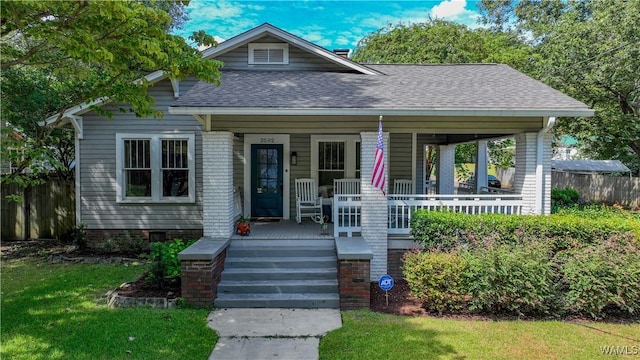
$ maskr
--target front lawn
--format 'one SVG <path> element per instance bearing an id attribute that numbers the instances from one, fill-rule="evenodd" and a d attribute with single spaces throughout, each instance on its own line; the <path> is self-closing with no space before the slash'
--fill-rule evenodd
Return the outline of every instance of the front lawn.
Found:
<path id="1" fill-rule="evenodd" d="M 364 311 L 347 311 L 342 313 L 343 327 L 330 333 L 320 341 L 320 359 L 544 359 L 580 359 L 611 358 L 614 351 L 622 352 L 626 349 L 628 355 L 640 353 L 640 324 L 625 325 L 591 322 L 525 321 L 502 321 L 458 320 L 424 317 L 403 317 Z M 607 346 L 619 346 L 616 348 L 603 348 Z"/>
<path id="2" fill-rule="evenodd" d="M 215 332 L 205 326 L 208 310 L 162 310 L 145 308 L 127 309 L 109 309 L 102 295 L 126 281 L 133 280 L 144 271 L 144 267 L 109 264 L 92 265 L 80 264 L 69 265 L 53 264 L 31 260 L 14 260 L 2 263 L 1 280 L 1 343 L 0 358 L 9 359 L 207 359 L 217 340 Z"/>

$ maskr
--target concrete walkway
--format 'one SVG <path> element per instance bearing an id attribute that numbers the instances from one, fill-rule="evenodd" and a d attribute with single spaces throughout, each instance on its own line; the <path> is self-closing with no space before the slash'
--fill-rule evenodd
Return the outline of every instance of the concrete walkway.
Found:
<path id="1" fill-rule="evenodd" d="M 220 337 L 209 358 L 218 360 L 227 359 L 277 359 L 294 360 L 301 359 L 310 360 L 319 358 L 319 339 L 325 334 L 342 326 L 340 313 L 338 309 L 257 309 L 238 308 L 216 310 L 208 316 L 208 326 L 215 330 Z"/>

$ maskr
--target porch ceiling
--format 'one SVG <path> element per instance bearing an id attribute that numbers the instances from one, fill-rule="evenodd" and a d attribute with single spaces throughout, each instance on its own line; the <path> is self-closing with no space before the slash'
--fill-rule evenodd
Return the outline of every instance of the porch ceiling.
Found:
<path id="1" fill-rule="evenodd" d="M 383 128 L 385 132 L 396 133 L 419 133 L 451 136 L 450 142 L 468 141 L 472 137 L 497 137 L 526 132 L 537 132 L 543 127 L 543 117 L 495 117 L 481 116 L 477 117 L 411 116 L 398 116 L 388 115 L 383 118 Z M 358 134 L 362 132 L 377 131 L 378 116 L 240 116 L 224 116 L 211 116 L 211 130 L 220 131 L 230 131 L 236 133 L 286 133 L 293 134 L 297 133 L 310 134 Z"/>

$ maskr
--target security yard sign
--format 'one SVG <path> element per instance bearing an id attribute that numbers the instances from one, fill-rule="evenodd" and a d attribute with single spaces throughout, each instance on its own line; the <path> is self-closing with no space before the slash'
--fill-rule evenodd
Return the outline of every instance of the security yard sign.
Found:
<path id="1" fill-rule="evenodd" d="M 381 289 L 385 291 L 386 304 L 388 307 L 388 292 L 394 285 L 394 281 L 393 279 L 390 275 L 386 274 L 388 275 L 383 275 L 379 280 L 378 282 Z"/>

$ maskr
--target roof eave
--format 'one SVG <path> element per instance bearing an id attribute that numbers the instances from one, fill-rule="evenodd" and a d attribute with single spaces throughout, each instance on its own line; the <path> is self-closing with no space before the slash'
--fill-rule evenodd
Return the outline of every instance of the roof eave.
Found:
<path id="1" fill-rule="evenodd" d="M 89 102 L 85 102 L 68 109 L 61 114 L 59 113 L 52 115 L 43 121 L 39 122 L 39 126 L 48 126 L 71 116 L 77 116 L 89 111 L 92 106 L 99 106 L 107 103 L 111 100 L 107 97 L 101 97 Z M 167 77 L 162 70 L 157 70 L 141 78 L 134 81 L 134 83 L 138 83 L 144 80 L 154 84 L 166 78 Z"/>
<path id="2" fill-rule="evenodd" d="M 360 116 L 380 115 L 389 116 L 471 116 L 475 117 L 484 116 L 509 117 L 590 117 L 594 115 L 594 110 L 586 108 L 582 109 L 463 109 L 441 108 L 408 109 L 394 108 L 282 108 L 262 107 L 258 108 L 232 107 L 195 107 L 173 106 L 168 109 L 169 114 L 184 115 L 201 115 L 205 114 L 218 115 L 281 115 L 285 116 L 298 115 L 306 115 L 337 116 L 341 115 Z"/>

